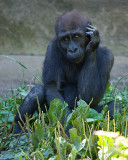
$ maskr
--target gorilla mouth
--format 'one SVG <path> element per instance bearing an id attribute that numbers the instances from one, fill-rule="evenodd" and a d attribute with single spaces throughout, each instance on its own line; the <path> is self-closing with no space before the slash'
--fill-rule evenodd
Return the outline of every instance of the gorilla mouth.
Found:
<path id="1" fill-rule="evenodd" d="M 84 55 L 82 56 L 76 57 L 72 59 L 73 62 L 78 64 L 78 63 L 82 62 L 83 58 L 84 60 Z"/>

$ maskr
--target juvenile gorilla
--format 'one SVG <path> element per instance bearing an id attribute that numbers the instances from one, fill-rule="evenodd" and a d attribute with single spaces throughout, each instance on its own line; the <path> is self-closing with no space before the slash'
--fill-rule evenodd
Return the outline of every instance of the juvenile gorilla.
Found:
<path id="1" fill-rule="evenodd" d="M 111 69 L 113 65 L 114 58 L 110 50 L 105 47 L 100 45 L 100 38 L 99 33 L 96 27 L 92 26 L 90 20 L 85 17 L 78 12 L 73 11 L 62 14 L 59 18 L 56 23 L 55 27 L 56 37 L 52 39 L 48 47 L 44 63 L 43 72 L 43 80 L 44 86 L 34 86 L 30 92 L 24 100 L 19 109 L 20 115 L 24 122 L 25 118 L 24 114 L 32 115 L 38 108 L 37 104 L 37 100 L 35 94 L 36 93 L 43 111 L 45 111 L 44 103 L 48 108 L 51 101 L 56 98 L 60 99 L 62 102 L 66 101 L 69 106 L 67 110 L 67 114 L 71 113 L 72 109 L 74 108 L 76 96 L 77 100 L 82 99 L 88 103 L 93 99 L 93 101 L 90 106 L 95 109 L 100 113 L 104 106 L 98 106 L 98 104 L 102 98 L 104 94 L 109 78 Z M 14 133 L 19 133 L 21 130 L 18 124 L 18 120 L 21 122 L 18 112 L 15 119 L 15 129 Z M 108 103 L 108 108 L 110 111 L 110 116 L 112 116 L 114 112 L 114 102 Z"/>

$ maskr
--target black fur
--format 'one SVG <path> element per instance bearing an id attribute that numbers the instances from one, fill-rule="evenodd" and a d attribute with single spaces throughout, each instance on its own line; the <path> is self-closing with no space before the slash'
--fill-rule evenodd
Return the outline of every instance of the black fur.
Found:
<path id="1" fill-rule="evenodd" d="M 93 101 L 91 107 L 95 109 L 100 113 L 103 107 L 103 106 L 99 107 L 98 104 L 102 98 L 104 94 L 109 78 L 111 69 L 113 65 L 114 58 L 110 50 L 105 47 L 99 45 L 100 42 L 99 33 L 95 27 L 89 25 L 90 21 L 82 16 L 80 13 L 72 11 L 74 12 L 69 12 L 62 15 L 58 20 L 56 26 L 56 36 L 50 43 L 47 50 L 44 63 L 43 70 L 43 80 L 44 86 L 35 86 L 24 100 L 19 109 L 23 121 L 25 121 L 24 113 L 28 113 L 28 115 L 32 115 L 37 109 L 37 103 L 35 93 L 36 92 L 41 106 L 45 113 L 45 107 L 42 105 L 46 104 L 48 108 L 51 101 L 55 98 L 59 98 L 62 102 L 66 101 L 69 105 L 67 110 L 67 114 L 71 113 L 72 109 L 74 108 L 76 96 L 77 100 L 82 99 L 89 103 L 93 97 Z M 20 130 L 18 126 L 18 121 L 21 121 L 18 112 L 15 121 L 16 125 L 15 129 L 15 133 L 18 133 Z M 112 116 L 114 112 L 113 109 L 114 107 L 113 102 L 109 104 L 110 115 Z M 75 34 L 80 32 L 80 36 Z M 67 18 L 67 22 L 63 21 Z M 71 23 L 75 23 L 74 27 Z M 63 23 L 68 23 L 68 27 L 67 25 Z M 65 33 L 67 37 L 65 39 Z M 68 41 L 70 43 L 67 45 Z M 73 37 L 73 35 L 77 37 Z"/>

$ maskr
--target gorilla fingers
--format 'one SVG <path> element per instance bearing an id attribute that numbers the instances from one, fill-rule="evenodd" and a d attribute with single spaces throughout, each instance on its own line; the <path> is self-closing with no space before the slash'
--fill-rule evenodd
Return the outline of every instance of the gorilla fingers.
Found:
<path id="1" fill-rule="evenodd" d="M 85 28 L 89 30 L 85 33 L 90 36 L 90 41 L 86 48 L 86 51 L 90 53 L 91 52 L 92 52 L 96 49 L 97 49 L 98 46 L 100 41 L 99 31 L 96 29 L 97 28 L 91 25 L 87 25 L 89 26 Z"/>

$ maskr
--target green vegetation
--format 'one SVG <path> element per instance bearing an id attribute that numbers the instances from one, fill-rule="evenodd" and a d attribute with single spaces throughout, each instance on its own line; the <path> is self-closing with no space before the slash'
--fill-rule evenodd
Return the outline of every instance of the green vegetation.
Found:
<path id="1" fill-rule="evenodd" d="M 65 117 L 65 122 L 62 126 L 62 118 L 65 115 L 68 104 L 65 103 L 65 108 L 59 99 L 55 99 L 51 102 L 50 107 L 47 113 L 43 113 L 40 108 L 40 104 L 38 103 L 39 116 L 36 112 L 32 118 L 31 118 L 26 115 L 26 119 L 25 128 L 22 127 L 23 131 L 21 135 L 17 137 L 17 139 L 13 136 L 14 117 L 17 112 L 17 110 L 26 94 L 28 93 L 28 88 L 23 82 L 22 87 L 18 88 L 16 94 L 12 89 L 12 96 L 11 98 L 5 95 L 4 97 L 0 98 L 0 160 L 8 159 L 21 160 L 76 160 L 80 159 L 87 160 L 100 160 L 118 160 L 116 159 L 124 160 L 128 159 L 128 118 L 128 85 L 124 84 L 124 89 L 121 91 L 118 87 L 118 83 L 120 80 L 118 82 L 112 85 L 109 84 L 103 99 L 101 103 L 104 104 L 112 100 L 117 101 L 121 104 L 122 108 L 122 112 L 115 111 L 114 118 L 112 121 L 109 117 L 109 111 L 107 114 L 107 106 L 104 107 L 103 111 L 99 115 L 95 110 L 90 108 L 83 100 L 79 100 L 77 109 L 75 106 L 72 113 L 67 117 Z M 73 125 L 73 128 L 69 130 L 70 138 L 65 134 L 66 127 L 70 124 Z M 16 61 L 19 64 L 25 69 L 27 69 L 24 65 Z M 37 99 L 38 102 L 38 96 Z"/>

